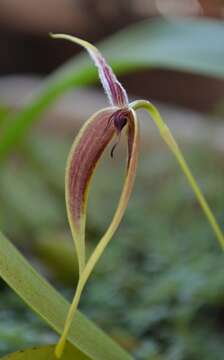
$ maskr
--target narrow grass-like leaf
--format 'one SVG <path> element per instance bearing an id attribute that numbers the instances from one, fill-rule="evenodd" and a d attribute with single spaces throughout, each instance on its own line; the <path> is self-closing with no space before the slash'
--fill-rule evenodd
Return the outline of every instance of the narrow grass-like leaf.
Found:
<path id="1" fill-rule="evenodd" d="M 0 247 L 1 251 L 0 262 L 0 275 L 17 294 L 39 315 L 56 331 L 60 334 L 63 330 L 65 318 L 69 308 L 68 302 L 38 273 L 4 235 L 0 233 Z M 79 312 L 76 313 L 67 339 L 82 352 L 94 360 L 104 359 L 112 360 L 116 359 L 125 360 L 129 360 L 132 358 L 109 337 L 83 315 Z"/>
<path id="2" fill-rule="evenodd" d="M 126 73 L 135 69 L 146 68 L 158 68 L 175 69 L 210 76 L 214 76 L 224 78 L 224 24 L 218 21 L 202 19 L 180 19 L 170 20 L 159 19 L 141 22 L 118 33 L 102 43 L 101 49 L 112 65 L 114 70 L 118 73 Z M 31 103 L 24 108 L 21 112 L 9 118 L 4 124 L 0 137 L 0 161 L 6 156 L 26 133 L 33 123 L 39 119 L 45 109 L 46 109 L 61 95 L 70 89 L 79 86 L 84 86 L 96 80 L 96 73 L 88 61 L 86 57 L 79 56 L 61 67 L 48 78 L 43 87 L 36 95 Z"/>

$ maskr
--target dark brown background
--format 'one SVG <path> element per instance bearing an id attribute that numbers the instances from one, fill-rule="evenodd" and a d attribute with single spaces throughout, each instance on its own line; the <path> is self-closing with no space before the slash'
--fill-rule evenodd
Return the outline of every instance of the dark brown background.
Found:
<path id="1" fill-rule="evenodd" d="M 59 32 L 67 32 L 78 35 L 91 41 L 97 41 L 130 24 L 146 18 L 151 18 L 155 16 L 179 15 L 184 16 L 204 16 L 216 18 L 223 22 L 224 10 L 224 1 L 220 0 L 117 0 L 110 1 L 100 0 L 12 0 L 0 0 L 0 47 L 1 51 L 0 62 L 0 76 L 11 74 L 35 74 L 46 75 L 69 58 L 77 53 L 79 49 L 71 45 L 61 43 L 60 46 L 49 38 L 48 33 L 52 31 Z M 203 111 L 212 111 L 223 99 L 224 82 L 220 80 L 213 79 L 170 71 L 160 70 L 140 72 L 126 76 L 122 79 L 129 92 L 144 96 L 184 106 Z"/>

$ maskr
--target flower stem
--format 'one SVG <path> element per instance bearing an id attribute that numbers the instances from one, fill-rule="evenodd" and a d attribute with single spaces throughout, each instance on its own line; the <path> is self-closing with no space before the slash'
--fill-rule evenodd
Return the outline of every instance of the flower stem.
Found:
<path id="1" fill-rule="evenodd" d="M 58 359 L 59 358 L 61 357 L 64 350 L 65 345 L 67 336 L 76 311 L 78 306 L 83 288 L 85 284 L 85 282 L 81 281 L 83 279 L 80 277 L 74 297 L 71 305 L 69 309 L 67 317 L 65 323 L 64 329 L 59 341 L 55 349 L 55 355 Z"/>
<path id="2" fill-rule="evenodd" d="M 214 216 L 212 211 L 207 202 L 188 166 L 178 145 L 175 140 L 170 130 L 165 123 L 162 118 L 156 107 L 149 102 L 144 100 L 137 101 L 133 101 L 130 105 L 133 110 L 144 109 L 148 111 L 152 119 L 158 128 L 160 132 L 161 136 L 172 152 L 176 158 L 182 170 L 185 175 L 199 202 L 221 246 L 224 250 L 224 235 Z"/>
<path id="3" fill-rule="evenodd" d="M 93 252 L 88 261 L 83 271 L 80 276 L 75 294 L 67 316 L 65 323 L 64 329 L 60 339 L 55 349 L 55 357 L 60 358 L 63 352 L 67 336 L 76 311 L 79 304 L 80 298 L 84 287 L 96 264 L 100 258 L 111 238 L 116 229 L 117 225 L 117 221 L 113 221 L 111 225 L 106 233 L 100 241 Z"/>

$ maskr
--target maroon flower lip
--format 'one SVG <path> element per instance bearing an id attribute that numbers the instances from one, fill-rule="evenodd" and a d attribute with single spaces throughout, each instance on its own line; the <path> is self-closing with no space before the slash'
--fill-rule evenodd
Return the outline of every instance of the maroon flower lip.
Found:
<path id="1" fill-rule="evenodd" d="M 119 109 L 116 111 L 109 117 L 107 125 L 105 130 L 108 129 L 106 128 L 112 124 L 110 123 L 112 123 L 116 131 L 117 136 L 118 138 L 116 142 L 113 146 L 110 153 L 111 157 L 112 158 L 113 158 L 114 152 L 118 144 L 119 144 L 121 133 L 124 127 L 127 125 L 129 117 L 131 116 L 131 112 L 130 109 L 126 108 L 121 108 L 123 109 Z"/>
<path id="2" fill-rule="evenodd" d="M 110 117 L 108 121 L 108 125 L 112 122 L 116 130 L 117 134 L 118 135 L 119 135 L 126 124 L 127 124 L 128 118 L 130 115 L 130 109 L 126 108 L 121 108 L 114 112 Z"/>

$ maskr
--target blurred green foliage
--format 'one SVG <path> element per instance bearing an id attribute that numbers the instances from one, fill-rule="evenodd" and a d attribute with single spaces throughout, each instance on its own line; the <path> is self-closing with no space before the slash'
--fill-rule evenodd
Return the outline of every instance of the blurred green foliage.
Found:
<path id="1" fill-rule="evenodd" d="M 164 148 L 154 147 L 142 151 L 134 192 L 127 212 L 120 228 L 99 264 L 88 285 L 81 302 L 81 310 L 102 327 L 115 339 L 138 359 L 183 360 L 221 360 L 224 349 L 223 321 L 224 317 L 223 303 L 224 295 L 224 284 L 223 255 L 193 195 L 172 156 L 166 153 Z M 62 140 L 54 136 L 48 137 L 37 135 L 25 144 L 15 159 L 8 163 L 2 170 L 0 196 L 2 200 L 1 226 L 15 241 L 57 285 L 66 289 L 67 297 L 72 297 L 74 289 L 74 251 L 66 220 L 64 207 L 63 172 L 65 160 L 70 140 Z M 89 248 L 93 247 L 110 221 L 119 193 L 123 171 L 123 149 L 118 149 L 113 160 L 109 158 L 109 150 L 95 176 L 91 192 L 88 219 L 88 230 L 87 237 Z M 208 148 L 196 146 L 190 147 L 186 146 L 185 151 L 189 162 L 221 224 L 223 225 L 223 205 L 224 201 L 223 184 L 224 167 L 222 155 Z M 1 338 L 6 338 L 2 343 L 2 353 L 16 349 L 19 342 L 27 346 L 41 343 L 43 333 L 38 330 L 42 326 L 40 322 L 30 320 L 29 310 L 23 308 L 24 317 L 8 314 L 7 318 L 16 334 L 8 331 L 4 321 L 0 323 Z M 7 292 L 1 298 L 1 307 L 11 308 Z M 19 326 L 25 326 L 24 333 L 16 332 Z M 15 314 L 20 313 L 15 307 Z M 30 337 L 27 341 L 27 332 Z"/>
<path id="2" fill-rule="evenodd" d="M 159 18 L 155 20 L 150 19 L 136 24 L 125 29 L 112 36 L 99 45 L 103 53 L 106 57 L 116 73 L 129 73 L 134 70 L 149 68 L 164 68 L 217 77 L 222 79 L 224 76 L 224 26 L 222 22 L 209 19 L 189 19 L 179 18 L 167 20 L 163 18 Z M 73 58 L 66 64 L 64 64 L 51 75 L 47 79 L 32 101 L 21 111 L 15 114 L 10 114 L 4 122 L 0 136 L 0 161 L 4 160 L 7 156 L 23 138 L 34 123 L 41 120 L 41 116 L 46 109 L 67 91 L 73 88 L 88 85 L 97 80 L 96 71 L 86 55 Z"/>

